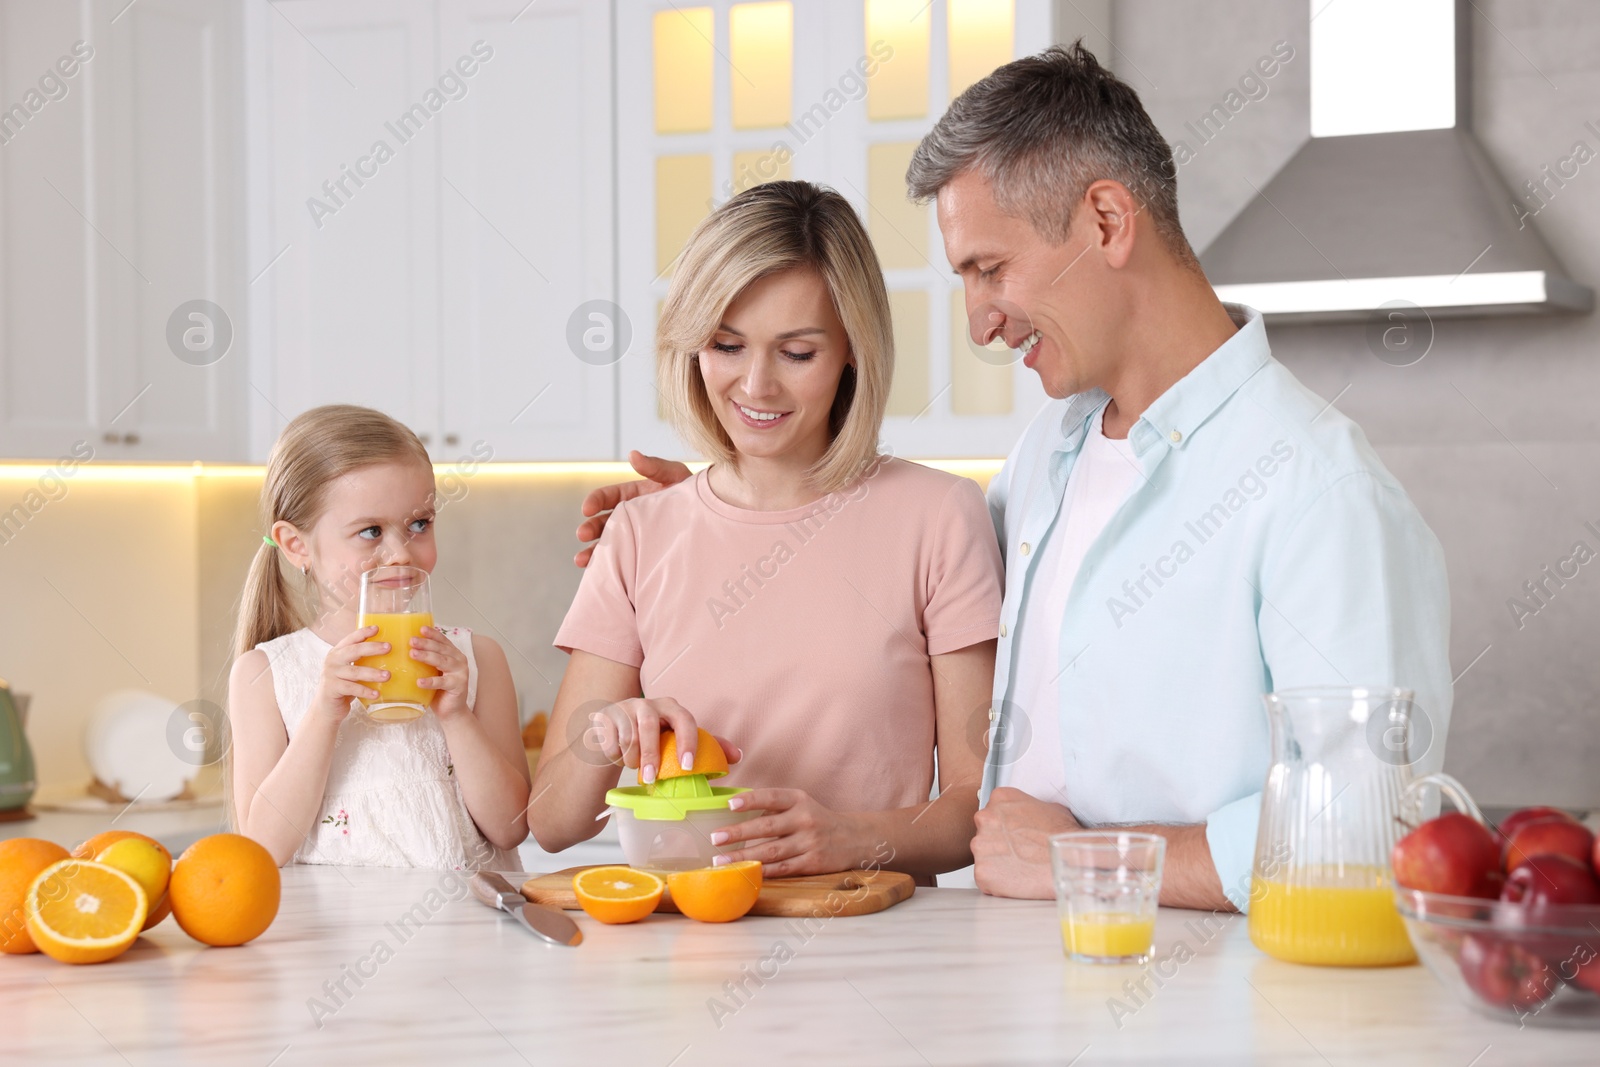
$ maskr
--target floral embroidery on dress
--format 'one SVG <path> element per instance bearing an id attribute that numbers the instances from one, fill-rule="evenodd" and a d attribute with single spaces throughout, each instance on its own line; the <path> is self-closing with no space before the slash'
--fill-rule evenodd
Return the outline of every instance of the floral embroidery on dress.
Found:
<path id="1" fill-rule="evenodd" d="M 322 824 L 342 828 L 341 833 L 347 837 L 349 833 L 348 827 L 349 819 L 348 812 L 341 807 L 335 816 L 331 814 L 324 817 L 321 821 Z"/>

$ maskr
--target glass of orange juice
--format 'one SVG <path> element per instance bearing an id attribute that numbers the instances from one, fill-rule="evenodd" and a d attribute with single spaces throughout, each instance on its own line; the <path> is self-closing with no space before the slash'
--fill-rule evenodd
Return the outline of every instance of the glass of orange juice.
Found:
<path id="1" fill-rule="evenodd" d="M 417 719 L 428 709 L 436 691 L 418 686 L 419 679 L 439 676 L 437 668 L 412 658 L 410 639 L 421 636 L 423 627 L 433 627 L 429 574 L 420 568 L 408 566 L 380 566 L 363 573 L 361 582 L 358 627 L 378 626 L 378 633 L 370 640 L 390 643 L 389 652 L 359 660 L 359 665 L 386 670 L 391 674 L 387 681 L 371 683 L 381 694 L 375 702 L 359 705 L 373 722 L 400 723 Z"/>
<path id="2" fill-rule="evenodd" d="M 1075 962 L 1144 964 L 1150 960 L 1166 843 L 1160 835 L 1108 830 L 1064 833 L 1050 837 L 1051 859 L 1064 951 Z"/>

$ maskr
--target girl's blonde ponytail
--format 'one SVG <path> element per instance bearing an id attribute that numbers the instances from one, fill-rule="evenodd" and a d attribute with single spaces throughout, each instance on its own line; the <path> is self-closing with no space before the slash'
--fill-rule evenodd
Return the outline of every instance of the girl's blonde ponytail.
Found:
<path id="1" fill-rule="evenodd" d="M 235 632 L 233 654 L 237 658 L 262 643 L 291 632 L 298 628 L 299 621 L 290 599 L 290 594 L 280 569 L 280 554 L 276 546 L 264 542 L 259 547 L 247 573 Z"/>

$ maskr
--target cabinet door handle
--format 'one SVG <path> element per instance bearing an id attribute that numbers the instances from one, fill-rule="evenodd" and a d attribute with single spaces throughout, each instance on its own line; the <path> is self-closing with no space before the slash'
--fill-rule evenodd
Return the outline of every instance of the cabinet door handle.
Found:
<path id="1" fill-rule="evenodd" d="M 108 431 L 103 434 L 103 439 L 104 443 L 114 445 L 121 442 L 121 436 L 115 432 Z"/>
<path id="2" fill-rule="evenodd" d="M 453 433 L 445 434 L 444 441 L 447 446 L 454 446 L 459 444 L 459 435 Z"/>
<path id="3" fill-rule="evenodd" d="M 418 435 L 420 442 L 425 446 L 431 445 L 431 435 L 427 433 L 423 433 Z"/>
<path id="4" fill-rule="evenodd" d="M 140 437 L 138 433 L 134 432 L 124 434 L 122 440 L 124 445 L 136 445 L 140 443 Z"/>

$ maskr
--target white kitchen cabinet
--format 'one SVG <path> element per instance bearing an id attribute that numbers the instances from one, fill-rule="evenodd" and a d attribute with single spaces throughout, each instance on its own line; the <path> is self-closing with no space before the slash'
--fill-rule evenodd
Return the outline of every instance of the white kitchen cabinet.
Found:
<path id="1" fill-rule="evenodd" d="M 128 11 L 118 2 L 69 5 L 0 0 L 0 102 L 5 111 L 0 150 L 0 456 L 58 458 L 85 441 L 101 460 L 172 458 L 211 460 L 238 458 L 241 448 L 245 352 L 227 310 L 241 307 L 242 206 L 237 70 L 242 44 L 237 8 L 193 0 L 145 0 Z M 179 309 L 199 299 L 210 303 L 201 320 L 192 320 Z M 168 339 L 175 312 L 181 324 L 176 350 Z"/>
<path id="2" fill-rule="evenodd" d="M 274 3 L 95 0 L 80 5 L 0 0 L 0 95 L 7 109 L 81 39 L 94 54 L 0 146 L 0 456 L 51 457 L 87 440 L 102 459 L 262 460 L 288 417 L 337 400 L 378 406 L 414 426 L 442 462 L 471 452 L 504 460 L 613 458 L 632 448 L 682 455 L 654 385 L 653 332 L 677 247 L 710 206 L 755 181 L 794 176 L 834 185 L 862 211 L 884 263 L 900 350 L 885 443 L 903 456 L 1000 455 L 1043 399 L 1034 376 L 1018 364 L 992 368 L 964 345 L 958 286 L 947 269 L 931 211 L 903 203 L 904 158 L 961 85 L 1050 38 L 1047 0 L 817 0 L 808 3 L 538 0 L 280 0 Z M 232 328 L 227 355 L 211 360 L 203 344 Z M 196 320 L 184 306 L 199 299 L 214 306 Z M 197 337 L 200 353 L 168 338 Z"/>
<path id="3" fill-rule="evenodd" d="M 636 339 L 653 333 L 656 313 L 670 285 L 671 264 L 693 224 L 736 191 L 764 180 L 802 178 L 832 186 L 852 202 L 867 224 L 885 271 L 895 318 L 897 368 L 882 438 L 896 454 L 913 457 L 1003 456 L 1045 399 L 1036 376 L 1007 353 L 978 353 L 966 343 L 960 283 L 949 270 L 931 208 L 907 204 L 903 176 L 910 152 L 960 90 L 1010 58 L 1039 51 L 1050 43 L 1051 5 L 1043 0 L 823 0 L 801 3 L 718 1 L 691 6 L 666 0 L 622 0 L 617 31 L 619 277 L 623 309 L 633 322 L 636 342 L 620 366 L 621 447 L 684 456 L 656 388 L 653 347 Z"/>
<path id="4" fill-rule="evenodd" d="M 288 0 L 253 12 L 253 37 L 265 44 L 265 67 L 249 88 L 266 96 L 269 136 L 252 169 L 266 175 L 265 234 L 252 245 L 261 330 L 256 346 L 263 355 L 258 397 L 274 416 L 258 422 L 257 455 L 264 455 L 286 420 L 309 408 L 334 401 L 379 407 L 430 438 L 437 431 L 438 253 L 438 121 L 434 115 L 404 143 L 389 127 L 437 77 L 432 2 L 368 0 L 337 4 L 311 0 Z"/>
<path id="5" fill-rule="evenodd" d="M 260 348 L 270 353 L 255 412 L 255 452 L 263 455 L 286 418 L 317 404 L 346 401 L 382 408 L 415 428 L 441 462 L 470 453 L 502 459 L 609 459 L 615 452 L 615 370 L 574 356 L 567 343 L 568 319 L 587 301 L 613 298 L 609 6 L 570 0 L 490 0 L 331 3 L 301 0 L 252 16 L 266 47 L 252 62 L 251 81 L 266 97 L 251 118 L 270 132 L 251 141 L 262 160 L 265 225 L 258 226 Z"/>

